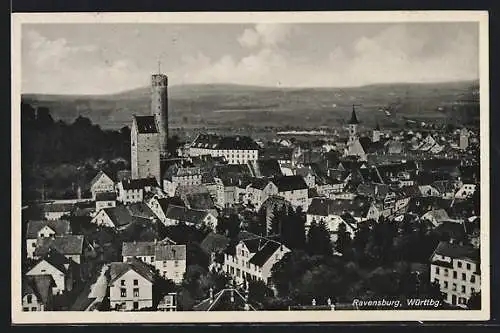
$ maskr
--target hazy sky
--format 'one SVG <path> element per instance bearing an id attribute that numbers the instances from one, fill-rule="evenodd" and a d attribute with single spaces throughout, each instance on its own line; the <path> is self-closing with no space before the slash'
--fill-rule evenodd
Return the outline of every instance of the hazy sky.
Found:
<path id="1" fill-rule="evenodd" d="M 342 87 L 378 83 L 403 82 L 430 82 L 478 79 L 478 23 L 420 23 L 370 24 L 366 23 L 300 24 L 142 24 L 24 24 L 22 31 L 22 93 L 85 94 L 113 93 L 148 85 L 150 74 L 158 70 L 158 59 L 161 58 L 161 71 L 169 75 L 169 84 L 202 83 L 230 83 L 273 86 L 291 86 L 296 87 L 313 86 Z"/>

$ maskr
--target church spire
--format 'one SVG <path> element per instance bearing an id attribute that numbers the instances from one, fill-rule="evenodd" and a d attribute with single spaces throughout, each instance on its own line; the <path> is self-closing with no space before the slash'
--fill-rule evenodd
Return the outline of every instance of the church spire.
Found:
<path id="1" fill-rule="evenodd" d="M 352 125 L 356 125 L 360 123 L 359 122 L 356 115 L 355 108 L 356 104 L 355 106 L 353 103 L 352 110 L 351 118 L 348 124 Z"/>

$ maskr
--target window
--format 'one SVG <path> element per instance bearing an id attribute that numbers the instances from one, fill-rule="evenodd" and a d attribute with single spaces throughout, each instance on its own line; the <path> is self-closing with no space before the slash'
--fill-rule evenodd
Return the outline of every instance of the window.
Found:
<path id="1" fill-rule="evenodd" d="M 239 278 L 240 276 L 240 271 L 241 273 L 240 269 L 235 270 L 237 271 L 236 274 Z"/>
<path id="2" fill-rule="evenodd" d="M 154 258 L 152 255 L 150 258 L 150 262 L 153 263 L 154 262 Z"/>
<path id="3" fill-rule="evenodd" d="M 444 271 L 444 276 L 447 277 L 449 276 L 449 271 L 446 267 Z"/>
<path id="4" fill-rule="evenodd" d="M 462 273 L 462 281 L 466 281 L 466 273 Z"/>
<path id="5" fill-rule="evenodd" d="M 463 285 L 461 287 L 461 292 L 464 293 L 466 292 L 466 287 L 467 286 Z"/>
<path id="6" fill-rule="evenodd" d="M 23 311 L 29 311 L 29 307 L 23 307 Z"/>
<path id="7" fill-rule="evenodd" d="M 462 267 L 462 263 L 463 262 L 459 261 L 458 260 L 457 265 L 460 269 Z"/>
<path id="8" fill-rule="evenodd" d="M 32 247 L 35 248 L 36 247 L 36 243 L 32 243 Z"/>
<path id="9" fill-rule="evenodd" d="M 434 283 L 439 284 L 440 283 L 439 279 L 436 279 L 435 277 L 434 282 Z"/>
<path id="10" fill-rule="evenodd" d="M 139 302 L 133 302 L 133 308 L 134 310 L 138 310 L 139 306 Z"/>
<path id="11" fill-rule="evenodd" d="M 28 295 L 27 296 L 27 303 L 30 304 L 32 303 L 32 295 L 30 294 Z"/>
<path id="12" fill-rule="evenodd" d="M 136 279 L 133 280 L 133 285 L 136 286 L 138 285 L 138 280 Z"/>
<path id="13" fill-rule="evenodd" d="M 37 311 L 37 308 L 36 307 L 32 307 L 31 310 L 32 311 Z"/>
<path id="14" fill-rule="evenodd" d="M 163 261 L 163 267 L 166 267 L 167 265 L 167 261 Z"/>
<path id="15" fill-rule="evenodd" d="M 125 286 L 125 280 L 121 280 L 121 286 Z"/>
<path id="16" fill-rule="evenodd" d="M 457 279 L 457 272 L 455 271 L 453 271 L 453 278 L 456 279 Z"/>
<path id="17" fill-rule="evenodd" d="M 448 281 L 444 281 L 444 289 L 447 289 L 448 287 Z"/>
<path id="18" fill-rule="evenodd" d="M 175 260 L 174 263 L 174 267 L 178 267 L 179 265 L 179 264 L 178 260 Z"/>
<path id="19" fill-rule="evenodd" d="M 474 294 L 475 292 L 475 288 L 471 288 L 471 294 Z"/>
<path id="20" fill-rule="evenodd" d="M 135 297 L 139 297 L 139 288 L 134 288 L 133 291 L 133 296 Z"/>
<path id="21" fill-rule="evenodd" d="M 121 297 L 126 297 L 126 288 L 122 288 L 120 289 L 121 293 Z"/>
<path id="22" fill-rule="evenodd" d="M 475 281 L 475 275 L 471 275 L 470 283 L 471 281 L 471 283 L 475 283 L 476 279 Z"/>
<path id="23" fill-rule="evenodd" d="M 453 285 L 452 290 L 455 291 L 457 290 L 457 287 L 456 283 L 453 283 Z"/>
<path id="24" fill-rule="evenodd" d="M 466 269 L 469 270 L 471 270 L 471 264 L 469 263 L 466 264 Z"/>

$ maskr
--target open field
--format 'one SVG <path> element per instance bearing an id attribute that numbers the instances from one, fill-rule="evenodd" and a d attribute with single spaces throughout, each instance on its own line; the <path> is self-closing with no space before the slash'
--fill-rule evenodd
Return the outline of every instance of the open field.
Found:
<path id="1" fill-rule="evenodd" d="M 383 127 L 404 123 L 404 119 L 427 120 L 443 120 L 449 116 L 452 103 L 458 100 L 469 100 L 470 92 L 479 84 L 475 81 L 462 82 L 423 84 L 389 84 L 347 88 L 280 88 L 231 85 L 198 85 L 170 86 L 169 91 L 169 113 L 171 130 L 180 129 L 188 132 L 194 129 L 230 129 L 234 131 L 261 130 L 268 128 L 292 129 L 290 128 L 311 129 L 340 126 L 348 120 L 353 104 L 360 104 L 356 108 L 359 118 L 365 126 L 372 127 L 377 120 Z M 87 117 L 103 128 L 116 129 L 130 125 L 132 114 L 149 114 L 149 88 L 145 87 L 113 95 L 91 96 L 48 95 L 26 94 L 22 96 L 24 101 L 34 106 L 48 107 L 54 119 L 71 122 L 80 115 Z"/>

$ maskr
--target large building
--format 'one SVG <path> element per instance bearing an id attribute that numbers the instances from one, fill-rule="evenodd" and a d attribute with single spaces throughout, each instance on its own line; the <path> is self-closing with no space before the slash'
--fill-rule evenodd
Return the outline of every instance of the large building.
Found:
<path id="1" fill-rule="evenodd" d="M 254 161 L 258 159 L 258 153 L 259 147 L 254 140 L 247 136 L 224 136 L 226 137 L 210 134 L 199 134 L 189 147 L 189 155 L 191 156 L 210 155 L 214 157 L 224 157 L 229 164 L 246 164 L 250 161 Z"/>
<path id="2" fill-rule="evenodd" d="M 444 301 L 451 305 L 466 308 L 467 302 L 474 293 L 478 293 L 481 289 L 480 280 L 480 271 L 479 250 L 473 247 L 445 242 L 440 242 L 430 259 L 430 281 L 439 284 L 441 292 L 444 294 Z"/>
<path id="3" fill-rule="evenodd" d="M 358 159 L 362 161 L 366 161 L 367 157 L 365 152 L 360 142 L 358 132 L 358 128 L 359 122 L 357 118 L 355 110 L 355 106 L 353 105 L 352 113 L 351 114 L 351 118 L 348 123 L 349 136 L 345 151 L 344 156 L 350 156 L 360 158 Z"/>
<path id="4" fill-rule="evenodd" d="M 141 179 L 154 177 L 160 185 L 161 183 L 160 158 L 160 133 L 154 116 L 134 116 L 131 134 L 131 163 L 132 179 Z"/>

